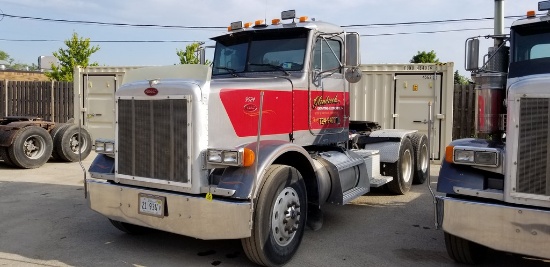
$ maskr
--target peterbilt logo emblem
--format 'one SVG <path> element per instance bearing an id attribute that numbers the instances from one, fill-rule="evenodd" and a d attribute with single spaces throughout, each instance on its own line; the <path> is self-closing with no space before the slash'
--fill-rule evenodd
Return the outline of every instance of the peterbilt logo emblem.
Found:
<path id="1" fill-rule="evenodd" d="M 154 96 L 158 94 L 158 90 L 155 88 L 151 88 L 153 87 L 149 88 L 148 88 L 144 90 L 144 93 L 149 96 Z"/>
<path id="2" fill-rule="evenodd" d="M 247 112 L 254 112 L 258 110 L 258 107 L 256 105 L 252 104 L 248 104 L 244 106 L 244 111 Z"/>

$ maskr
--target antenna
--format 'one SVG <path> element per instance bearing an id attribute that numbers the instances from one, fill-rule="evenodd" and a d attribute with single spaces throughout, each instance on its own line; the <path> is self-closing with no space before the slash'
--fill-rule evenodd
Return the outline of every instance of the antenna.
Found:
<path id="1" fill-rule="evenodd" d="M 265 8 L 264 13 L 265 11 L 264 16 L 264 21 L 267 25 L 267 0 L 265 0 Z"/>

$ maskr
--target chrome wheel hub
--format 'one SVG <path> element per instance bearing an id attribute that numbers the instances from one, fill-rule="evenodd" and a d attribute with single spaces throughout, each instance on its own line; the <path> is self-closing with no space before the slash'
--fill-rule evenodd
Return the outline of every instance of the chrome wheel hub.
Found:
<path id="1" fill-rule="evenodd" d="M 300 210 L 300 200 L 296 191 L 292 187 L 287 187 L 280 192 L 275 201 L 271 218 L 271 227 L 274 238 L 278 245 L 285 246 L 291 242 L 297 232 L 300 222 L 301 215 Z"/>

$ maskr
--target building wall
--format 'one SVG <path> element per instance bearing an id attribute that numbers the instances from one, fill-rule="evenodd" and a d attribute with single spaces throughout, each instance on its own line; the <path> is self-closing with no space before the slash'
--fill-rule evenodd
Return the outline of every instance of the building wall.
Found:
<path id="1" fill-rule="evenodd" d="M 49 80 L 42 72 L 30 71 L 7 70 L 0 70 L 0 80 L 19 81 L 49 81 Z"/>

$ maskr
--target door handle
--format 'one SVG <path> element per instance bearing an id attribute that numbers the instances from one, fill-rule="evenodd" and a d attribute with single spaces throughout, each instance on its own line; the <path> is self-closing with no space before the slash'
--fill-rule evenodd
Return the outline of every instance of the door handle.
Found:
<path id="1" fill-rule="evenodd" d="M 418 120 L 413 120 L 414 123 L 420 123 L 427 124 L 428 123 L 428 119 L 427 121 L 426 119 L 422 121 Z"/>
<path id="2" fill-rule="evenodd" d="M 87 118 L 89 119 L 97 116 L 102 116 L 102 114 L 98 114 L 90 113 L 91 114 L 87 114 Z"/>

